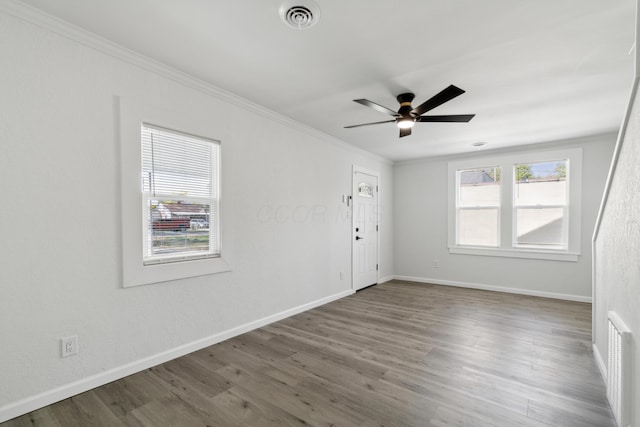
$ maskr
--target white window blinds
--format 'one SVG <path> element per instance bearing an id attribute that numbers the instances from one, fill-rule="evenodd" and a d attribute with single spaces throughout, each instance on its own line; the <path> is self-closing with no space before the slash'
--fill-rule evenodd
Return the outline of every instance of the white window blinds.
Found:
<path id="1" fill-rule="evenodd" d="M 218 256 L 220 252 L 219 237 L 219 167 L 220 147 L 217 141 L 195 136 L 150 125 L 142 124 L 142 147 L 143 257 L 145 264 L 188 260 L 197 258 Z"/>

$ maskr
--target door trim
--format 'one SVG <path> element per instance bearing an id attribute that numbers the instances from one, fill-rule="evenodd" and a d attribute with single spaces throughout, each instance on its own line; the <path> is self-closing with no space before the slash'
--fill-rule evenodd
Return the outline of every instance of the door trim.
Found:
<path id="1" fill-rule="evenodd" d="M 378 196 L 376 199 L 376 222 L 379 227 L 380 219 L 380 177 L 379 172 L 353 164 L 352 169 L 351 196 L 351 228 L 350 232 L 351 246 L 351 288 L 355 293 L 355 270 L 355 236 L 355 211 L 354 207 L 356 198 L 353 192 L 356 182 L 355 176 L 357 172 L 375 176 L 377 181 L 377 192 Z M 376 284 L 378 284 L 380 280 L 380 233 L 379 228 L 376 235 L 376 241 L 377 250 L 376 257 L 376 263 L 378 267 L 376 273 Z"/>

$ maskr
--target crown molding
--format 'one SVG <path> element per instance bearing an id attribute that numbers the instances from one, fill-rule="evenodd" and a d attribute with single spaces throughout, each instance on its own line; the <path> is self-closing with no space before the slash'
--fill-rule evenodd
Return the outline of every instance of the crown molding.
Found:
<path id="1" fill-rule="evenodd" d="M 175 68 L 120 45 L 34 7 L 17 0 L 0 0 L 0 11 L 26 22 L 78 43 L 112 57 L 201 92 L 220 100 L 255 113 L 313 137 L 340 147 L 354 153 L 368 157 L 386 164 L 393 165 L 393 161 L 387 158 L 352 145 L 309 126 L 301 123 L 253 102 Z"/>

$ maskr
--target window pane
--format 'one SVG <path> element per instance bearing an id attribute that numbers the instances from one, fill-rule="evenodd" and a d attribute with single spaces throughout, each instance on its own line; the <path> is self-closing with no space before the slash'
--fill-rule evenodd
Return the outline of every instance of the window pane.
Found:
<path id="1" fill-rule="evenodd" d="M 219 144 L 215 141 L 157 127 L 143 124 L 142 129 L 142 190 L 145 201 L 144 223 L 146 227 L 143 234 L 143 255 L 145 263 L 168 262 L 184 257 L 189 258 L 219 255 L 218 180 Z"/>
<path id="2" fill-rule="evenodd" d="M 498 247 L 498 208 L 492 209 L 460 209 L 458 215 L 458 240 L 457 244 L 462 245 L 485 246 Z"/>
<path id="3" fill-rule="evenodd" d="M 148 232 L 149 240 L 147 256 L 169 255 L 183 253 L 191 255 L 195 253 L 210 254 L 213 249 L 210 244 L 210 231 L 209 226 L 211 206 L 208 204 L 149 200 L 149 211 Z"/>
<path id="4" fill-rule="evenodd" d="M 486 168 L 463 170 L 458 171 L 459 176 L 458 207 L 464 207 L 491 206 L 500 206 L 500 167 L 488 167 Z"/>
<path id="5" fill-rule="evenodd" d="M 563 229 L 566 221 L 564 208 L 516 208 L 516 244 L 521 245 L 546 246 L 564 246 L 563 237 Z"/>
<path id="6" fill-rule="evenodd" d="M 567 160 L 560 161 L 520 164 L 514 165 L 515 188 L 514 189 L 514 202 L 516 206 L 557 205 L 566 205 L 567 193 L 566 181 L 567 175 Z"/>
<path id="7" fill-rule="evenodd" d="M 143 161 L 142 168 L 143 191 L 154 194 L 175 195 L 186 197 L 215 197 L 216 184 L 212 172 L 212 165 L 217 165 L 218 145 L 212 141 L 151 127 L 145 126 L 142 130 Z"/>

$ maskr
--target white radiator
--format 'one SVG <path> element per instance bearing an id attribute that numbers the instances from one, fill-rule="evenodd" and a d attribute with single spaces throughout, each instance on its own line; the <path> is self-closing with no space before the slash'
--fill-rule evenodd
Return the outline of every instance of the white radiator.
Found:
<path id="1" fill-rule="evenodd" d="M 619 427 L 626 427 L 630 424 L 631 395 L 630 383 L 631 381 L 631 361 L 630 356 L 631 332 L 628 328 L 615 312 L 609 311 L 608 317 L 607 388 L 607 396 L 617 423 Z"/>

